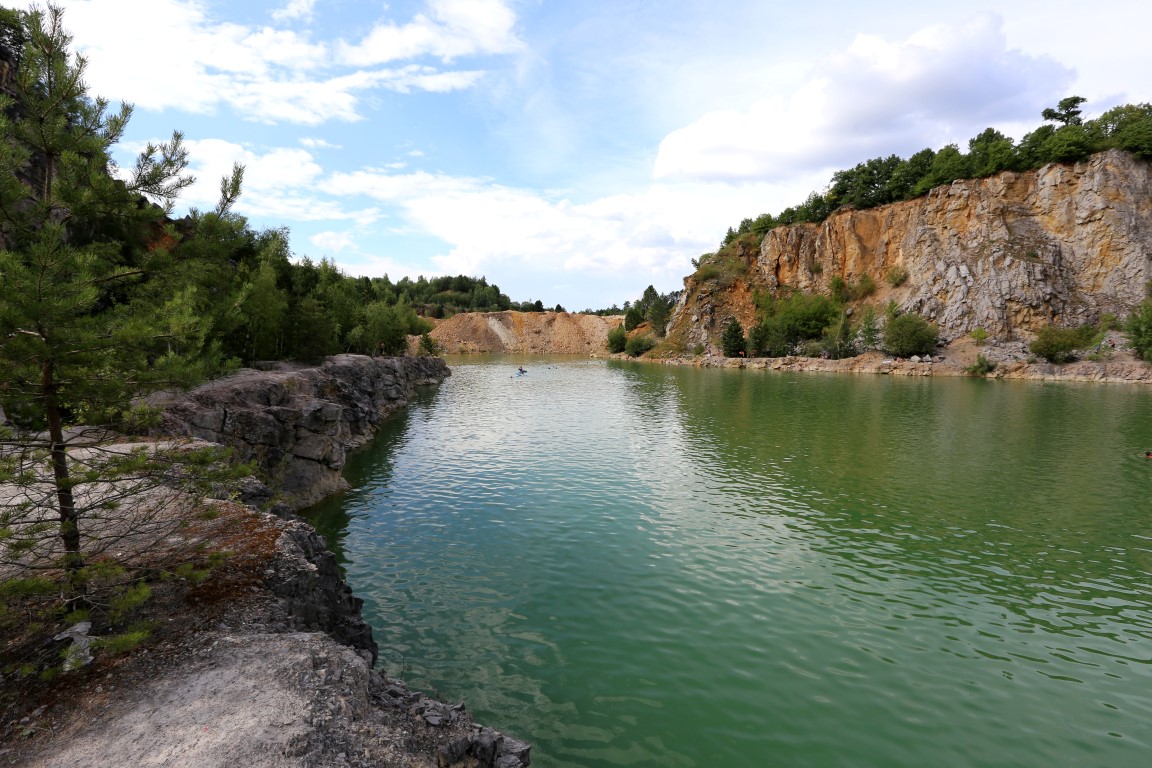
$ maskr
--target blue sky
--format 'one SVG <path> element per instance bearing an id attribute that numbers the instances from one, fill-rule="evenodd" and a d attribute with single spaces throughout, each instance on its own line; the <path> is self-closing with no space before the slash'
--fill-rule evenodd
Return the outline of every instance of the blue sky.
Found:
<path id="1" fill-rule="evenodd" d="M 221 178 L 236 160 L 247 166 L 245 193 L 236 209 L 258 227 L 289 227 L 295 255 L 332 259 L 352 275 L 482 274 L 516 300 L 538 299 L 574 310 L 635 300 L 649 283 L 664 291 L 679 289 L 694 257 L 715 249 L 728 226 L 763 212 L 776 212 L 825 187 L 832 172 L 868 158 L 961 142 L 991 125 L 1017 138 L 1040 122 L 1039 111 L 1071 93 L 1086 96 L 1088 117 L 1119 103 L 1152 101 L 1152 50 L 1143 37 L 1152 24 L 1152 4 L 1118 0 L 1005 0 L 995 4 L 892 0 L 883 3 L 642 0 L 422 0 L 383 3 L 348 0 L 63 0 L 66 23 L 88 60 L 91 92 L 137 107 L 118 159 L 127 166 L 142 143 L 184 131 L 198 181 L 184 196 L 183 207 L 212 207 Z"/>

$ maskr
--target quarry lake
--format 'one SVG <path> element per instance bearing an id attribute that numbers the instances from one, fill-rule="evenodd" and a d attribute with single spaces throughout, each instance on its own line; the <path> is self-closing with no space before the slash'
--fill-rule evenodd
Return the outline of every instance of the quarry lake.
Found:
<path id="1" fill-rule="evenodd" d="M 533 766 L 1147 766 L 1152 760 L 1152 465 L 1152 391 L 1146 387 L 787 373 L 684 368 L 597 359 L 450 358 L 453 375 L 387 423 L 373 446 L 355 456 L 347 472 L 354 489 L 307 513 L 343 559 L 348 579 L 365 603 L 388 672 L 449 702 L 465 701 L 478 721 L 533 742 Z"/>

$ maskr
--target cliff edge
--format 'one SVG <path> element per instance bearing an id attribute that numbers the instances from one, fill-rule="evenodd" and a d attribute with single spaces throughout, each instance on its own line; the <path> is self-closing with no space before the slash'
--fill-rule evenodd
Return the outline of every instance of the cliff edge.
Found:
<path id="1" fill-rule="evenodd" d="M 1122 318 L 1145 298 L 1152 275 L 1152 165 L 1120 150 L 1110 150 L 1073 165 L 1052 164 L 1036 170 L 954 182 L 917 199 L 865 210 L 844 209 L 818 224 L 799 224 L 771 229 L 759 244 L 733 248 L 740 272 L 727 282 L 686 277 L 685 290 L 671 320 L 669 335 L 680 339 L 686 348 L 717 349 L 724 324 L 732 316 L 748 327 L 755 322 L 754 292 L 789 288 L 827 294 L 835 277 L 855 285 L 867 277 L 878 290 L 864 301 L 882 305 L 894 300 L 902 311 L 918 313 L 938 325 L 943 341 L 951 341 L 980 327 L 999 340 L 1028 338 L 1046 324 L 1070 326 L 1097 322 L 1106 312 Z M 892 287 L 888 277 L 896 271 L 906 274 L 904 281 Z"/>

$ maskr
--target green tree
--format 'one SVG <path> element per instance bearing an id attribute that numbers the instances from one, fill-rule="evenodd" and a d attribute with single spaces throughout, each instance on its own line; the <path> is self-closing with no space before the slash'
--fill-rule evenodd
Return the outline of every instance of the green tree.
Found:
<path id="1" fill-rule="evenodd" d="M 877 348 L 880 342 L 880 329 L 876 309 L 872 306 L 868 305 L 863 310 L 860 322 L 859 333 L 860 343 L 865 350 Z"/>
<path id="2" fill-rule="evenodd" d="M 1082 124 L 1081 111 L 1080 106 L 1087 101 L 1084 97 L 1076 96 L 1070 96 L 1061 100 L 1056 108 L 1047 108 L 1042 111 L 1042 118 L 1047 121 L 1058 122 L 1065 126 Z"/>
<path id="3" fill-rule="evenodd" d="M 889 318 L 885 325 L 883 333 L 883 350 L 888 354 L 900 357 L 930 354 L 934 351 L 939 339 L 937 329 L 921 316 L 913 313 L 908 313 Z"/>
<path id="4" fill-rule="evenodd" d="M 735 317 L 732 317 L 726 325 L 722 334 L 721 341 L 721 345 L 724 356 L 729 357 L 736 357 L 740 356 L 746 352 L 746 341 L 743 327 Z"/>
<path id="5" fill-rule="evenodd" d="M 619 353 L 625 351 L 628 339 L 627 332 L 622 324 L 613 328 L 607 335 L 607 347 L 610 353 Z"/>
<path id="6" fill-rule="evenodd" d="M 1125 331 L 1131 348 L 1136 356 L 1145 361 L 1152 361 L 1152 300 L 1145 300 L 1127 320 L 1125 324 Z"/>
<path id="7" fill-rule="evenodd" d="M 129 104 L 110 115 L 107 100 L 89 97 L 84 84 L 85 59 L 70 56 L 60 8 L 24 12 L 0 9 L 3 26 L 20 28 L 25 42 L 12 83 L 16 95 L 0 99 L 0 299 L 0 398 L 22 403 L 31 426 L 45 429 L 47 437 L 7 435 L 0 477 L 21 490 L 18 503 L 0 508 L 0 549 L 6 561 L 41 570 L 64 567 L 72 600 L 84 603 L 90 587 L 86 541 L 95 555 L 116 535 L 114 527 L 95 536 L 91 528 L 119 515 L 121 530 L 140 531 L 127 517 L 127 501 L 164 482 L 190 485 L 202 474 L 172 475 L 172 466 L 200 461 L 195 454 L 160 450 L 105 451 L 99 438 L 83 453 L 70 449 L 69 425 L 103 426 L 127 431 L 134 426 L 132 400 L 152 390 L 193 382 L 215 363 L 205 326 L 192 307 L 195 290 L 167 279 L 173 263 L 169 246 L 180 238 L 162 219 L 181 190 L 193 181 L 184 172 L 188 161 L 179 132 L 167 143 L 146 146 L 122 181 L 109 174 L 111 148 L 121 137 L 133 110 Z M 223 216 L 239 192 L 240 170 L 227 180 L 217 213 Z M 52 508 L 61 557 L 55 560 L 45 526 L 47 509 Z"/>

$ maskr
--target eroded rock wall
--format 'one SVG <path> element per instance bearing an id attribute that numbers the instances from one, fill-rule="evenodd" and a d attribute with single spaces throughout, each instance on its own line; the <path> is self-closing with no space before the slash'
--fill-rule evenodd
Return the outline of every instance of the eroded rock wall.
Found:
<path id="1" fill-rule="evenodd" d="M 442 382 L 450 373 L 443 359 L 432 357 L 379 358 L 339 354 L 317 367 L 263 371 L 245 369 L 230 377 L 206 384 L 163 404 L 164 415 L 158 432 L 167 435 L 187 435 L 233 447 L 242 461 L 255 461 L 263 474 L 291 506 L 299 509 L 347 486 L 341 474 L 348 451 L 369 442 L 381 420 L 410 401 L 418 385 Z"/>
<path id="2" fill-rule="evenodd" d="M 1104 312 L 1124 318 L 1145 296 L 1152 269 L 1152 165 L 1114 149 L 1073 165 L 1049 165 L 1037 170 L 955 182 L 918 199 L 867 210 L 844 210 L 819 223 L 776 228 L 767 234 L 737 290 L 787 288 L 826 293 L 834 276 L 855 283 L 867 275 L 880 290 L 867 301 L 883 304 L 894 299 L 902 310 L 916 312 L 938 324 L 943 340 L 952 340 L 980 327 L 999 338 L 1027 337 L 1048 323 L 1070 326 L 1097 321 Z M 686 296 L 673 321 L 694 339 L 711 343 L 715 334 L 701 323 L 716 314 L 751 319 L 750 299 L 724 295 L 686 279 Z M 907 270 L 907 282 L 892 289 L 885 279 L 892 268 Z"/>

